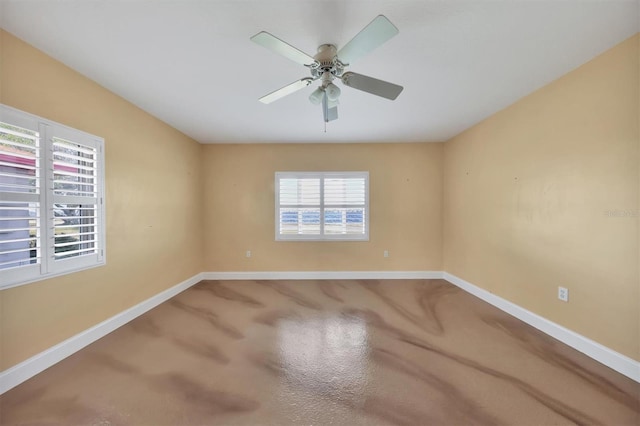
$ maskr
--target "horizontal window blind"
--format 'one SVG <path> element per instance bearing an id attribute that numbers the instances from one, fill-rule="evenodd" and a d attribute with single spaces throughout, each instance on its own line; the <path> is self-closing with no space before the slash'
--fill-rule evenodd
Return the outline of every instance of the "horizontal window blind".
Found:
<path id="1" fill-rule="evenodd" d="M 276 240 L 368 240 L 368 172 L 277 172 L 276 177 Z"/>

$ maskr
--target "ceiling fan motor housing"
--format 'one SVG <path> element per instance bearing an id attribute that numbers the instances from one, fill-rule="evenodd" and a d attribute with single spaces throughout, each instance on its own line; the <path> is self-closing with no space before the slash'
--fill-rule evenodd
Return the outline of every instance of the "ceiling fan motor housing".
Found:
<path id="1" fill-rule="evenodd" d="M 320 77 L 327 72 L 335 76 L 340 76 L 344 70 L 344 65 L 339 60 L 337 56 L 337 49 L 335 45 L 329 44 L 323 44 L 318 47 L 318 51 L 314 57 L 315 62 L 312 66 L 312 75 L 315 77 Z"/>

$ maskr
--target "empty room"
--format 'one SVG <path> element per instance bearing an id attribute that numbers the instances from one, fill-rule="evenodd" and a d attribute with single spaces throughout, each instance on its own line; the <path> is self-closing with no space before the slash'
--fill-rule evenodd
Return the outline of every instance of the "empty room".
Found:
<path id="1" fill-rule="evenodd" d="M 640 1 L 634 0 L 333 1 L 329 0 L 0 0 L 0 425 L 640 425 Z"/>

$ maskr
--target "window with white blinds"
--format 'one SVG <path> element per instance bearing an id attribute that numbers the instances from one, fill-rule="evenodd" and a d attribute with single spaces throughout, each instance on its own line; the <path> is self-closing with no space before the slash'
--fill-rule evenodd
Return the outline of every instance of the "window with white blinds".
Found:
<path id="1" fill-rule="evenodd" d="M 368 190 L 369 178 L 368 172 L 275 172 L 276 240 L 368 240 L 369 232 Z"/>
<path id="2" fill-rule="evenodd" d="M 104 215 L 104 178 L 103 139 L 0 104 L 0 288 L 10 287 L 103 264 L 105 260 Z"/>

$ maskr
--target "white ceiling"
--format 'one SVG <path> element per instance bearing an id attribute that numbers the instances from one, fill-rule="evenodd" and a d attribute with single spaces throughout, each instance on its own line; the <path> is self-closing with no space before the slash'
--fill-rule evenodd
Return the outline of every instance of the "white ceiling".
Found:
<path id="1" fill-rule="evenodd" d="M 638 0 L 419 1 L 241 0 L 189 0 L 173 1 L 129 0 L 58 1 L 0 0 L 0 26 L 202 143 L 283 142 L 401 142 L 446 140 L 636 33 L 639 27 Z M 400 29 L 400 34 L 366 57 L 353 64 L 349 70 L 403 85 L 405 89 L 395 102 L 343 87 L 338 120 L 329 123 L 325 134 L 321 109 L 306 100 L 316 84 L 266 106 L 256 100 L 261 96 L 309 74 L 307 69 L 252 43 L 248 38 L 263 29 L 312 55 L 320 43 L 343 45 L 378 14 L 384 14 Z"/>

